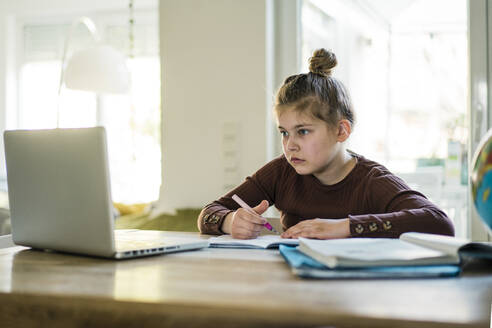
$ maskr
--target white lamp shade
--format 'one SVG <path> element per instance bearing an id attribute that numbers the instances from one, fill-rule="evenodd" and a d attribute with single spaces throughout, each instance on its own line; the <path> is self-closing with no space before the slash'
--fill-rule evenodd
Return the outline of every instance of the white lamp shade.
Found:
<path id="1" fill-rule="evenodd" d="M 67 88 L 79 90 L 91 91 L 99 93 L 125 93 L 129 91 L 130 87 L 130 74 L 126 62 L 126 58 L 112 47 L 105 45 L 102 45 L 91 48 L 82 50 L 73 54 L 67 64 L 65 72 L 64 79 Z"/>

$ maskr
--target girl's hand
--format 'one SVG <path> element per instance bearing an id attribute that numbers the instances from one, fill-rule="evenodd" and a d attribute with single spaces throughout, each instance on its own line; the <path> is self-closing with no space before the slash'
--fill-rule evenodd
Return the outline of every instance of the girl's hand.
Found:
<path id="1" fill-rule="evenodd" d="M 350 237 L 350 223 L 349 219 L 321 219 L 317 218 L 317 219 L 306 220 L 302 221 L 286 230 L 281 236 L 283 238 L 296 238 L 300 237 L 322 239 L 333 239 Z"/>
<path id="2" fill-rule="evenodd" d="M 229 234 L 234 238 L 241 239 L 253 239 L 259 236 L 260 232 L 267 220 L 259 216 L 262 214 L 268 209 L 268 201 L 263 200 L 260 204 L 253 208 L 254 213 L 242 208 L 228 214 L 222 226 L 222 231 Z"/>

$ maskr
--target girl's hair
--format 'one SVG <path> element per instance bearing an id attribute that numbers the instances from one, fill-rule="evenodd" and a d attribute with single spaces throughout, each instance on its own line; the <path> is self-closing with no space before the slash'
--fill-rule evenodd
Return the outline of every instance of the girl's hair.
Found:
<path id="1" fill-rule="evenodd" d="M 278 91 L 276 96 L 274 109 L 278 115 L 286 108 L 294 108 L 296 111 L 309 114 L 328 123 L 328 124 L 335 127 L 340 119 L 347 119 L 353 127 L 355 120 L 354 113 L 349 95 L 341 82 L 331 76 L 332 70 L 337 64 L 337 60 L 334 53 L 321 48 L 315 51 L 310 59 L 309 73 L 294 75 L 288 77 Z"/>

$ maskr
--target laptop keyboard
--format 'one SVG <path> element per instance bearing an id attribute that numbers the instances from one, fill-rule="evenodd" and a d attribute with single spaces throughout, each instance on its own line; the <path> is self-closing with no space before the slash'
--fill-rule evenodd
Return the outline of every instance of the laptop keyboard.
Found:
<path id="1" fill-rule="evenodd" d="M 115 239 L 115 243 L 116 251 L 121 252 L 129 251 L 134 250 L 147 249 L 165 247 L 169 244 L 161 240 L 158 241 L 154 240 L 131 240 L 119 239 Z"/>

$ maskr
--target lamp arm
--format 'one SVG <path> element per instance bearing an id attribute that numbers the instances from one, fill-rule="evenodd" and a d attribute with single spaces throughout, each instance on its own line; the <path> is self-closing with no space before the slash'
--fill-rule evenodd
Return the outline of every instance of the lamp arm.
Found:
<path id="1" fill-rule="evenodd" d="M 79 18 L 72 23 L 65 41 L 63 54 L 62 59 L 61 67 L 59 84 L 58 93 L 58 97 L 57 120 L 57 129 L 60 125 L 60 98 L 64 77 L 66 61 L 66 58 L 69 46 L 69 43 L 72 37 L 73 32 L 78 25 L 81 24 L 85 25 L 88 30 L 96 43 L 99 43 L 101 40 L 101 38 L 97 31 L 95 24 L 89 17 L 84 16 Z"/>

